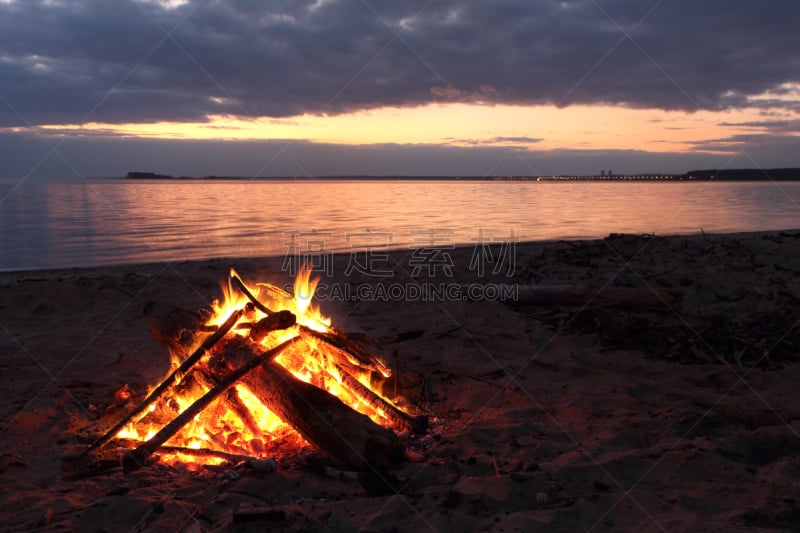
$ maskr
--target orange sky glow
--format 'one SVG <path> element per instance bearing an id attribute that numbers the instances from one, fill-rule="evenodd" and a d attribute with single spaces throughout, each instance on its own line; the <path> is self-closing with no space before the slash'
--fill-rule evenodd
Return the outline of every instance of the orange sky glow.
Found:
<path id="1" fill-rule="evenodd" d="M 152 138 L 187 139 L 253 140 L 275 139 L 358 145 L 384 143 L 465 146 L 518 146 L 536 150 L 569 149 L 599 150 L 610 149 L 635 149 L 656 152 L 678 152 L 689 149 L 694 142 L 725 138 L 737 134 L 758 133 L 757 127 L 734 124 L 763 121 L 762 110 L 752 107 L 731 110 L 690 112 L 627 108 L 619 106 L 594 106 L 576 105 L 563 108 L 552 106 L 527 106 L 454 103 L 402 108 L 389 107 L 332 116 L 304 115 L 286 118 L 260 118 L 246 119 L 229 116 L 211 116 L 207 122 L 172 122 L 117 124 L 88 123 L 83 125 L 49 125 L 41 127 L 51 133 L 84 131 L 88 134 L 104 134 Z"/>

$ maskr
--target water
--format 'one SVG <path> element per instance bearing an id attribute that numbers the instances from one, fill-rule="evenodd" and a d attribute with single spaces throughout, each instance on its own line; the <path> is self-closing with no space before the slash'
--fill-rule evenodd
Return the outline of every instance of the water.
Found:
<path id="1" fill-rule="evenodd" d="M 800 227 L 800 182 L 675 182 L 663 183 L 587 182 L 303 182 L 141 182 L 106 180 L 86 183 L 30 183 L 15 189 L 13 182 L 0 183 L 0 261 L 0 270 L 86 266 L 223 257 L 246 257 L 292 253 L 441 246 L 491 241 L 601 238 L 611 233 L 653 233 L 661 235 L 791 229 Z"/>

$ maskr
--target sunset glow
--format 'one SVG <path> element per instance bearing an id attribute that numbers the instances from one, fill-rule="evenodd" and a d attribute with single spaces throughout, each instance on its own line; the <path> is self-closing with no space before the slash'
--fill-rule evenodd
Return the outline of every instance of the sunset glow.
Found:
<path id="1" fill-rule="evenodd" d="M 40 128 L 51 133 L 170 139 L 268 140 L 303 140 L 319 143 L 361 145 L 385 143 L 460 146 L 512 146 L 535 150 L 580 149 L 598 150 L 625 149 L 670 152 L 687 150 L 695 143 L 759 131 L 760 127 L 749 125 L 763 119 L 763 110 L 751 107 L 719 111 L 686 112 L 627 108 L 619 106 L 538 106 L 484 105 L 455 103 L 402 108 L 390 107 L 332 116 L 306 114 L 287 118 L 244 118 L 220 115 L 210 116 L 207 122 L 174 122 L 107 124 L 92 122 L 82 125 L 47 125 Z M 791 120 L 800 118 L 797 113 L 785 113 Z"/>

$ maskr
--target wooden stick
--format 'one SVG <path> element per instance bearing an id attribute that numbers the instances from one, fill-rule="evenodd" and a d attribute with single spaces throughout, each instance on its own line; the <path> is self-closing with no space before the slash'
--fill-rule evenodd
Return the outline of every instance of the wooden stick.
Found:
<path id="1" fill-rule="evenodd" d="M 135 417 L 147 410 L 149 406 L 163 394 L 165 390 L 178 380 L 182 376 L 233 327 L 242 314 L 243 310 L 236 310 L 230 316 L 220 327 L 217 331 L 207 337 L 199 347 L 188 357 L 183 361 L 181 365 L 167 376 L 148 396 L 127 415 L 88 448 L 85 453 L 89 452 L 100 447 L 111 439 Z"/>
<path id="2" fill-rule="evenodd" d="M 204 458 L 217 458 L 234 463 L 246 461 L 251 461 L 266 460 L 251 456 L 240 454 L 235 454 L 207 448 L 192 448 L 177 446 L 170 446 L 164 445 L 159 448 L 158 452 L 169 453 L 179 453 Z M 138 446 L 142 442 L 131 439 L 115 439 L 111 442 L 118 443 L 125 447 L 131 447 Z"/>
<path id="3" fill-rule="evenodd" d="M 226 392 L 227 400 L 233 408 L 232 409 L 245 426 L 249 432 L 255 435 L 260 435 L 262 431 L 253 415 L 243 402 L 238 392 L 235 388 L 231 388 Z"/>
<path id="4" fill-rule="evenodd" d="M 172 446 L 161 446 L 157 452 L 170 453 L 179 453 L 204 458 L 219 458 L 232 463 L 248 462 L 261 460 L 252 456 L 237 454 L 233 454 L 216 450 L 204 448 L 198 448 L 200 449 Z"/>
<path id="5" fill-rule="evenodd" d="M 222 381 L 195 402 L 147 441 L 134 450 L 125 454 L 122 458 L 123 471 L 127 473 L 135 470 L 143 466 L 147 458 L 220 395 L 248 374 L 260 366 L 270 361 L 282 351 L 298 341 L 299 337 L 294 337 L 277 346 L 252 358 L 230 374 Z"/>
<path id="6" fill-rule="evenodd" d="M 341 378 L 342 383 L 355 395 L 374 409 L 382 411 L 393 424 L 403 429 L 406 429 L 418 434 L 424 433 L 428 427 L 428 416 L 412 416 L 402 411 L 372 391 L 339 365 L 334 365 Z M 332 380 L 336 378 L 331 375 Z"/>
<path id="7" fill-rule="evenodd" d="M 356 344 L 352 342 L 347 342 L 343 337 L 320 332 L 301 324 L 298 327 L 301 335 L 310 336 L 324 343 L 328 349 L 337 355 L 345 359 L 355 366 L 368 370 L 380 372 L 385 377 L 391 376 L 391 369 L 378 358 Z"/>
<path id="8" fill-rule="evenodd" d="M 271 315 L 274 312 L 271 310 L 258 300 L 255 297 L 247 287 L 244 282 L 232 268 L 230 274 L 231 283 L 237 286 L 235 287 L 242 292 L 253 304 L 257 308 L 267 315 Z"/>

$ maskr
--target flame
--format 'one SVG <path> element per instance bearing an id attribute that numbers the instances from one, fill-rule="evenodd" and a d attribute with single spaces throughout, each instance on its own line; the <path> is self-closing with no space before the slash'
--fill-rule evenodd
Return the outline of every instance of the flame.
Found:
<path id="1" fill-rule="evenodd" d="M 300 435 L 271 411 L 244 384 L 238 384 L 228 393 L 235 393 L 251 421 L 246 422 L 224 402 L 215 401 L 166 443 L 171 446 L 210 450 L 259 458 L 275 455 L 270 445 L 280 443 L 301 446 L 307 445 Z M 330 318 L 323 315 L 312 300 L 320 278 L 312 278 L 312 269 L 303 267 L 294 280 L 293 294 L 269 283 L 246 284 L 235 270 L 231 269 L 228 281 L 222 284 L 222 299 L 212 302 L 212 314 L 204 326 L 217 328 L 235 311 L 247 307 L 250 302 L 245 290 L 270 311 L 289 310 L 295 313 L 297 324 L 289 329 L 271 332 L 260 341 L 258 349 L 267 350 L 300 334 L 301 326 L 324 334 L 333 333 Z M 356 368 L 346 361 L 341 361 L 315 338 L 304 335 L 304 340 L 281 353 L 275 360 L 299 379 L 325 390 L 382 426 L 391 426 L 391 420 L 381 409 L 362 397 L 364 387 L 370 388 L 370 370 Z M 128 425 L 118 433 L 116 437 L 141 441 L 149 440 L 160 427 L 186 409 L 208 390 L 195 382 L 193 387 L 174 385 L 170 393 L 138 420 Z M 247 325 L 256 323 L 269 314 L 251 305 L 229 333 L 247 337 L 249 330 Z M 219 459 L 176 453 L 161 455 L 161 461 L 202 464 L 220 463 Z M 211 356 L 207 356 L 197 364 L 205 365 Z M 353 386 L 353 379 L 361 384 Z M 254 423 L 257 431 L 250 431 Z M 181 362 L 173 361 L 174 368 Z M 245 289 L 239 290 L 238 283 Z"/>

